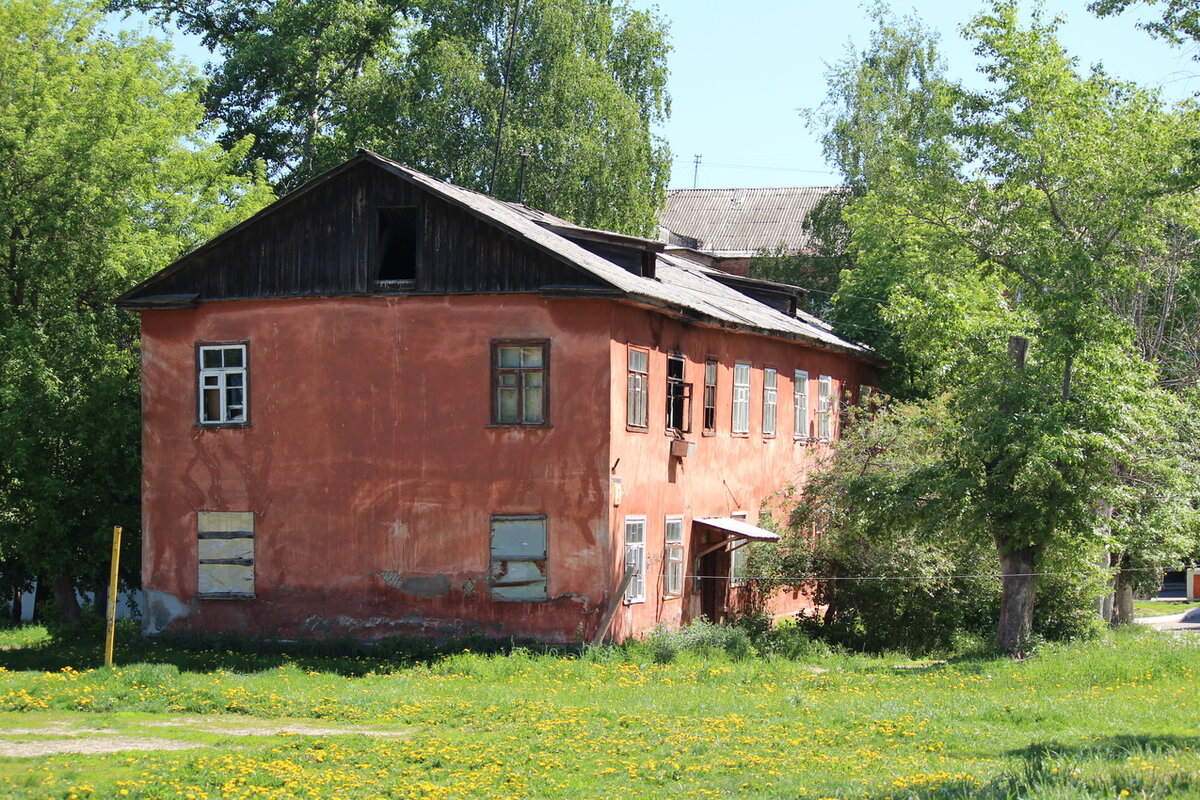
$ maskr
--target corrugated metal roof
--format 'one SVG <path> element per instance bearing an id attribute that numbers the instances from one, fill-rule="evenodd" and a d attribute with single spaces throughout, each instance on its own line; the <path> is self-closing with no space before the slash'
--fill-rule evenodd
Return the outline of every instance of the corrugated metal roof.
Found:
<path id="1" fill-rule="evenodd" d="M 725 517 L 727 518 L 694 518 L 694 523 L 705 525 L 733 534 L 739 538 L 766 541 L 779 541 L 781 537 L 775 533 L 741 520 Z"/>
<path id="2" fill-rule="evenodd" d="M 750 256 L 763 249 L 774 249 L 781 246 L 791 251 L 809 250 L 809 238 L 803 228 L 804 220 L 822 197 L 840 187 L 784 187 L 780 188 L 680 189 L 667 191 L 666 204 L 659 217 L 659 224 L 677 237 L 685 237 L 699 241 L 699 249 L 705 252 L 729 256 Z M 669 234 L 663 241 L 672 242 Z"/>
<path id="3" fill-rule="evenodd" d="M 584 270 L 623 292 L 631 299 L 683 312 L 717 324 L 808 341 L 822 347 L 871 358 L 870 349 L 846 341 L 834 335 L 825 324 L 814 318 L 788 316 L 708 276 L 713 270 L 665 252 L 658 254 L 655 279 L 636 275 L 566 238 L 543 227 L 536 220 L 550 216 L 451 184 L 406 167 L 369 151 L 360 152 L 448 200 L 467 209 L 555 256 Z M 555 218 L 556 223 L 570 224 Z"/>

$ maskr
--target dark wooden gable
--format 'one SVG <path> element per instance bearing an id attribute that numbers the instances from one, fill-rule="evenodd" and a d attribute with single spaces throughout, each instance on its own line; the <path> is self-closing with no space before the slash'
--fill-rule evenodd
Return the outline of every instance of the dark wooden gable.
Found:
<path id="1" fill-rule="evenodd" d="M 604 287 L 597 278 L 516 237 L 500 227 L 361 156 L 303 187 L 224 235 L 191 253 L 121 297 L 117 304 L 127 307 L 151 307 L 164 298 L 191 298 L 201 300 L 410 292 L 442 293 L 529 292 L 545 287 Z"/>

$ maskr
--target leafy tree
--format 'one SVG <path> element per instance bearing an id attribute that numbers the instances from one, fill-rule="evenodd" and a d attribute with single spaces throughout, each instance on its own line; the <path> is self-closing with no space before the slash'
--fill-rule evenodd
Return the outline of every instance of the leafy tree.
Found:
<path id="1" fill-rule="evenodd" d="M 136 532 L 139 488 L 136 320 L 111 306 L 113 297 L 271 199 L 263 176 L 239 177 L 233 169 L 244 160 L 248 143 L 228 152 L 205 141 L 195 74 L 171 60 L 167 46 L 154 40 L 101 32 L 101 17 L 87 5 L 69 0 L 10 0 L 0 8 L 0 207 L 0 442 L 0 558 L 28 574 L 52 581 L 58 611 L 68 619 L 79 612 L 74 593 L 75 578 L 98 578 L 106 558 L 106 543 L 114 523 Z M 137 537 L 129 535 L 125 561 L 136 572 Z"/>
<path id="2" fill-rule="evenodd" d="M 1016 654 L 1032 631 L 1036 572 L 1050 550 L 1092 551 L 1105 538 L 1097 511 L 1107 506 L 1124 515 L 1130 498 L 1118 466 L 1132 463 L 1153 425 L 1159 376 L 1138 350 L 1131 321 L 1117 312 L 1113 301 L 1146 280 L 1144 255 L 1164 252 L 1173 219 L 1188 223 L 1195 208 L 1187 191 L 1198 181 L 1191 148 L 1197 119 L 1195 107 L 1166 108 L 1156 94 L 1111 79 L 1098 70 L 1082 75 L 1056 42 L 1054 25 L 1035 16 L 1026 28 L 1018 22 L 1015 3 L 999 2 L 968 26 L 990 87 L 980 92 L 951 84 L 929 66 L 937 62 L 919 29 L 882 25 L 868 52 L 835 68 L 827 111 L 827 151 L 836 154 L 856 192 L 842 215 L 852 232 L 857 268 L 843 275 L 841 290 L 849 309 L 864 303 L 862 318 L 885 333 L 876 340 L 902 367 L 896 383 L 911 397 L 946 395 L 948 419 L 937 496 L 959 505 L 963 529 L 994 543 L 1004 577 L 996 645 Z"/>
<path id="3" fill-rule="evenodd" d="M 1146 30 L 1156 37 L 1161 38 L 1173 44 L 1180 44 L 1187 40 L 1200 41 L 1200 4 L 1193 0 L 1113 0 L 1096 0 L 1088 5 L 1088 9 L 1100 16 L 1109 16 L 1121 13 L 1134 5 L 1147 5 L 1161 10 L 1161 19 L 1137 24 Z"/>
<path id="4" fill-rule="evenodd" d="M 669 172 L 669 150 L 651 131 L 670 111 L 665 88 L 668 44 L 665 24 L 649 14 L 607 0 L 426 0 L 420 4 L 387 0 L 246 0 L 211 4 L 197 0 L 112 0 L 110 8 L 150 11 L 199 35 L 221 60 L 208 68 L 214 79 L 205 101 L 212 116 L 223 121 L 228 142 L 253 134 L 256 142 L 250 156 L 265 158 L 280 188 L 289 189 L 353 154 L 356 147 L 368 147 L 454 183 L 532 205 L 587 225 L 643 234 L 651 233 Z"/>

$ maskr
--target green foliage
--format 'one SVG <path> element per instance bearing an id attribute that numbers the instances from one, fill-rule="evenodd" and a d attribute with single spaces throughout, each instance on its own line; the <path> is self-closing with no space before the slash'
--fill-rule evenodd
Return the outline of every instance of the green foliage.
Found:
<path id="1" fill-rule="evenodd" d="M 154 40 L 101 32 L 99 16 L 83 3 L 19 0 L 0 5 L 0 164 L 0 405 L 0 558 L 22 575 L 86 576 L 99 582 L 113 524 L 127 527 L 123 557 L 127 575 L 137 575 L 138 413 L 136 319 L 110 305 L 119 292 L 266 203 L 271 195 L 261 176 L 239 176 L 232 168 L 245 159 L 248 142 L 229 152 L 206 142 L 196 76 L 172 60 L 165 45 Z"/>
<path id="2" fill-rule="evenodd" d="M 1194 503 L 1187 457 L 1146 459 L 1148 451 L 1184 453 L 1187 448 L 1157 439 L 1172 403 L 1161 387 L 1189 383 L 1195 337 L 1186 318 L 1193 268 L 1178 232 L 1192 230 L 1199 207 L 1189 191 L 1198 181 L 1193 135 L 1200 117 L 1194 103 L 1167 106 L 1155 92 L 1113 80 L 1097 69 L 1084 74 L 1057 43 L 1055 22 L 1018 19 L 1016 3 L 996 2 L 963 31 L 975 44 L 989 87 L 975 92 L 945 79 L 931 34 L 914 22 L 893 23 L 883 11 L 870 46 L 834 68 L 824 116 L 827 152 L 842 167 L 852 191 L 841 218 L 850 229 L 855 268 L 842 274 L 834 316 L 879 332 L 866 338 L 897 366 L 888 381 L 897 397 L 919 400 L 942 421 L 934 463 L 882 493 L 898 500 L 922 498 L 916 507 L 981 545 L 995 545 L 1007 578 L 1001 604 L 1001 638 L 1011 650 L 1030 625 L 1006 615 L 1033 586 L 1018 575 L 1034 570 L 1051 549 L 1074 553 L 1082 570 L 1103 546 L 1131 551 L 1152 538 L 1172 543 L 1155 554 L 1181 553 L 1174 530 L 1195 532 L 1190 512 L 1162 530 L 1166 515 Z M 888 518 L 889 505 L 878 513 L 880 528 L 922 544 L 935 540 L 906 517 Z M 1008 351 L 1013 335 L 1028 341 L 1028 358 L 1019 361 Z M 1166 301 L 1178 285 L 1186 302 Z M 1052 627 L 1065 633 L 1078 627 L 1065 621 Z"/>
<path id="3" fill-rule="evenodd" d="M 224 142 L 254 136 L 250 157 L 264 158 L 281 188 L 290 189 L 366 147 L 454 183 L 514 201 L 518 198 L 520 151 L 529 153 L 523 198 L 529 204 L 586 225 L 642 234 L 651 233 L 669 172 L 669 151 L 651 130 L 670 113 L 666 87 L 667 30 L 664 22 L 623 2 L 595 0 L 512 0 L 399 2 L 392 0 L 308 0 L 286 3 L 247 0 L 213 3 L 190 0 L 111 0 L 109 8 L 149 10 L 200 36 L 222 61 L 211 69 L 213 80 L 204 100 L 211 115 L 224 123 Z"/>

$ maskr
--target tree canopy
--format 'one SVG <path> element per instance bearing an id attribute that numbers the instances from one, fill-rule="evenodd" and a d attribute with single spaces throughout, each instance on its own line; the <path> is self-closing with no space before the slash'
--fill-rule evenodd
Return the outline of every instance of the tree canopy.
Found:
<path id="1" fill-rule="evenodd" d="M 1048 549 L 1071 544 L 1078 553 L 1093 553 L 1104 544 L 1121 551 L 1103 511 L 1120 518 L 1133 513 L 1132 492 L 1121 471 L 1137 463 L 1164 410 L 1176 402 L 1161 390 L 1162 362 L 1147 359 L 1121 298 L 1162 292 L 1150 266 L 1167 258 L 1180 231 L 1194 231 L 1197 205 L 1190 192 L 1200 179 L 1193 151 L 1199 115 L 1194 103 L 1167 106 L 1155 92 L 1114 80 L 1097 69 L 1083 73 L 1057 42 L 1054 24 L 1035 14 L 1024 24 L 1013 2 L 997 2 L 967 27 L 988 84 L 979 91 L 948 80 L 939 66 L 934 36 L 911 20 L 900 25 L 881 13 L 879 29 L 866 50 L 833 67 L 825 114 L 827 155 L 844 170 L 851 192 L 842 213 L 854 253 L 854 268 L 842 273 L 834 314 L 898 365 L 891 388 L 907 398 L 944 403 L 946 411 L 934 483 L 923 470 L 924 494 L 952 502 L 964 530 L 995 544 L 1005 579 L 997 645 L 1018 653 L 1031 631 L 1035 576 Z"/>
<path id="2" fill-rule="evenodd" d="M 0 10 L 0 210 L 0 442 L 0 551 L 6 578 L 53 577 L 59 608 L 69 614 L 74 603 L 73 577 L 97 575 L 112 524 L 138 529 L 138 417 L 136 320 L 111 306 L 113 297 L 182 253 L 266 204 L 273 196 L 262 174 L 238 174 L 250 142 L 228 151 L 206 140 L 197 76 L 173 60 L 164 42 L 102 31 L 100 15 L 84 3 L 67 0 L 10 0 Z M 136 555 L 136 537 L 130 537 L 127 554 Z"/>
<path id="3" fill-rule="evenodd" d="M 194 0 L 112 0 L 109 8 L 145 10 L 200 36 L 218 59 L 208 67 L 212 82 L 204 98 L 211 118 L 221 120 L 226 144 L 253 135 L 250 157 L 264 159 L 277 186 L 286 191 L 365 147 L 459 185 L 529 204 L 585 225 L 641 234 L 651 233 L 669 173 L 669 151 L 652 129 L 670 113 L 666 87 L 667 27 L 658 17 L 608 0 L 422 0 L 416 3 L 393 0 L 246 0 L 211 3 Z"/>

